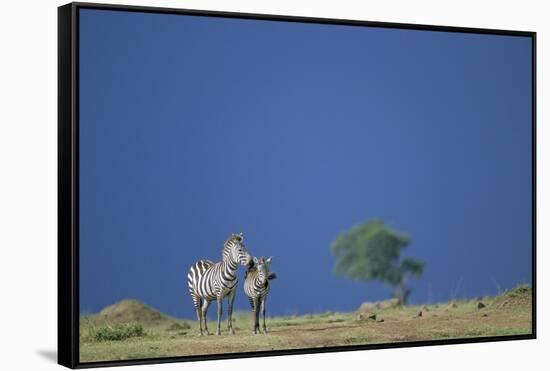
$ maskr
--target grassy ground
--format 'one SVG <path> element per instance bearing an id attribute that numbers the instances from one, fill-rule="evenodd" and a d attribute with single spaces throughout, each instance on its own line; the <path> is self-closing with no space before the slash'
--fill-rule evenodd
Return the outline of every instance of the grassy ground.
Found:
<path id="1" fill-rule="evenodd" d="M 109 316 L 105 313 L 81 317 L 80 330 L 80 357 L 82 362 L 150 358 L 174 356 L 304 348 L 364 344 L 388 343 L 427 340 L 525 334 L 530 334 L 532 325 L 531 310 L 531 289 L 524 285 L 498 296 L 436 305 L 398 307 L 364 312 L 311 314 L 300 316 L 274 317 L 267 320 L 269 334 L 255 335 L 251 332 L 251 318 L 249 313 L 235 313 L 234 320 L 236 335 L 232 336 L 223 331 L 221 336 L 197 336 L 197 322 L 170 318 L 157 312 L 141 322 L 131 315 L 132 320 L 127 322 L 124 314 L 130 310 L 118 308 L 117 316 Z M 210 331 L 215 330 L 215 321 L 210 321 Z M 481 301 L 485 307 L 477 308 Z"/>

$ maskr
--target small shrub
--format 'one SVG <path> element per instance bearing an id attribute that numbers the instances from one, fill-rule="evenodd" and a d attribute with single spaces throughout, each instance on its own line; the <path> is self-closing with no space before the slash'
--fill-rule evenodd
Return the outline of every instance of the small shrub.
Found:
<path id="1" fill-rule="evenodd" d="M 145 336 L 145 332 L 142 325 L 134 323 L 119 323 L 121 324 L 108 325 L 92 329 L 90 336 L 97 341 L 119 341 L 134 337 L 138 337 Z"/>
<path id="2" fill-rule="evenodd" d="M 172 332 L 172 331 L 176 332 L 175 331 L 187 330 L 191 328 L 191 326 L 186 322 L 180 322 L 182 323 L 177 322 L 173 322 L 171 325 L 166 328 L 166 331 Z"/>

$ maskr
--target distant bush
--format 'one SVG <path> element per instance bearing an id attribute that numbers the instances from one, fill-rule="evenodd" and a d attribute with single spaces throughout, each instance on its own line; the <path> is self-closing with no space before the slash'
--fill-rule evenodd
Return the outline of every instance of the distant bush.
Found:
<path id="1" fill-rule="evenodd" d="M 191 328 L 191 326 L 186 322 L 184 321 L 180 323 L 178 322 L 174 322 L 169 326 L 166 329 L 166 331 L 173 332 L 171 331 L 176 331 L 187 330 Z"/>
<path id="2" fill-rule="evenodd" d="M 119 341 L 134 337 L 140 337 L 146 335 L 142 325 L 134 323 L 118 323 L 120 324 L 109 325 L 98 327 L 92 329 L 90 334 L 93 339 L 97 341 Z"/>

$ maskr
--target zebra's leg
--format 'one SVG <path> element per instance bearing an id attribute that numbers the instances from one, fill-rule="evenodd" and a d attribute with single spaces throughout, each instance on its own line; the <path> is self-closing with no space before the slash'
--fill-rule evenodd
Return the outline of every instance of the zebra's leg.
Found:
<path id="1" fill-rule="evenodd" d="M 203 334 L 202 324 L 201 305 L 201 298 L 199 297 L 195 294 L 191 294 L 194 306 L 196 311 L 197 319 L 199 323 L 199 334 L 197 335 L 202 336 Z"/>
<path id="2" fill-rule="evenodd" d="M 259 311 L 260 307 L 259 298 L 257 297 L 255 298 L 254 299 L 254 334 L 260 333 L 259 332 Z"/>
<path id="3" fill-rule="evenodd" d="M 266 334 L 267 334 L 266 321 L 265 322 L 266 304 L 266 297 L 265 295 L 262 299 L 261 310 L 262 310 L 263 328 L 263 333 Z"/>
<path id="4" fill-rule="evenodd" d="M 248 297 L 252 312 L 252 317 L 254 325 L 255 327 L 254 317 L 255 319 L 255 310 L 254 299 L 250 297 Z M 254 331 L 256 329 L 253 329 L 253 333 Z"/>
<path id="5" fill-rule="evenodd" d="M 218 315 L 217 330 L 216 334 L 219 335 L 221 335 L 221 320 L 222 314 L 223 300 L 223 295 L 218 295 L 220 296 L 217 296 Z"/>
<path id="6" fill-rule="evenodd" d="M 233 289 L 228 295 L 228 329 L 230 333 L 230 334 L 234 335 L 235 333 L 232 323 L 232 317 L 233 305 L 236 293 L 236 289 Z"/>
<path id="7" fill-rule="evenodd" d="M 203 299 L 202 308 L 202 318 L 204 322 L 204 331 L 207 335 L 211 335 L 208 329 L 207 324 L 207 316 L 206 316 L 208 308 L 210 304 L 210 301 L 205 299 Z"/>

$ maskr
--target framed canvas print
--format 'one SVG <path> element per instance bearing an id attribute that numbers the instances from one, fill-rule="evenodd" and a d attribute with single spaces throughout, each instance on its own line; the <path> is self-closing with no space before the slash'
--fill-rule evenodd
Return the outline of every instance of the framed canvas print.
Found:
<path id="1" fill-rule="evenodd" d="M 70 368 L 342 351 L 536 338 L 535 103 L 535 32 L 531 32 L 125 6 L 72 3 L 59 8 L 59 149 L 58 362 Z"/>

